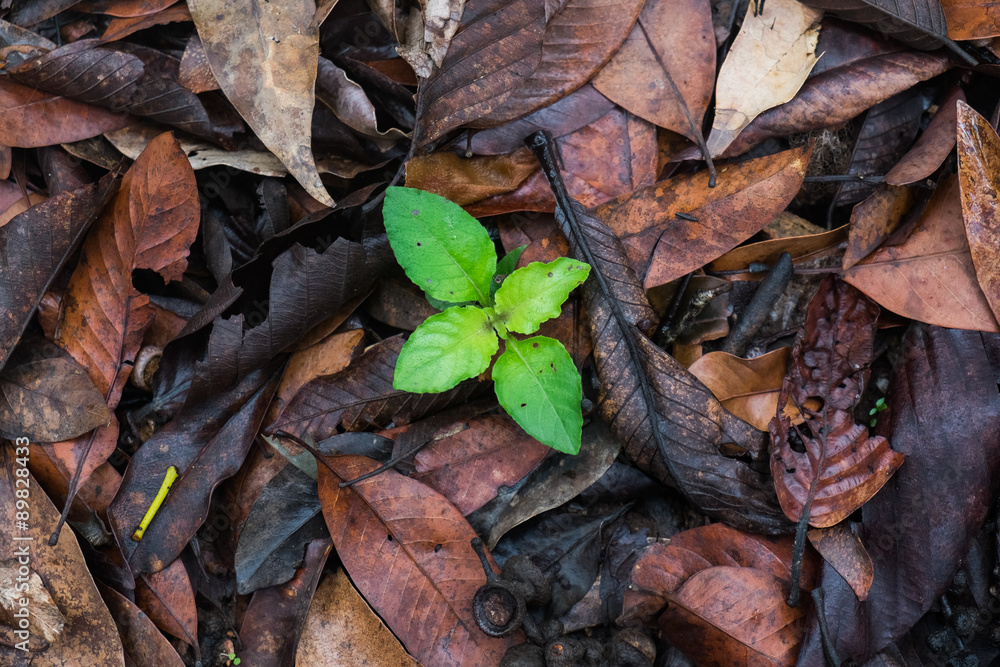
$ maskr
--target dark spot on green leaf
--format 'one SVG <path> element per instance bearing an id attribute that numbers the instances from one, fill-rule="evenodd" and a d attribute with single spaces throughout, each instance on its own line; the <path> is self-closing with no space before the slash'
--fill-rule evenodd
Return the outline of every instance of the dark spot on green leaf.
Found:
<path id="1" fill-rule="evenodd" d="M 526 403 L 521 403 L 520 406 L 522 408 L 526 407 Z"/>
<path id="2" fill-rule="evenodd" d="M 548 277 L 550 278 L 554 277 L 554 276 L 553 272 L 548 272 Z"/>
<path id="3" fill-rule="evenodd" d="M 537 343 L 533 343 L 533 348 L 538 348 L 539 346 L 540 345 L 536 342 Z"/>
<path id="4" fill-rule="evenodd" d="M 419 247 L 422 247 L 422 243 L 418 242 L 415 244 Z"/>
<path id="5" fill-rule="evenodd" d="M 420 212 L 416 209 L 415 209 L 411 211 L 411 215 L 416 216 L 418 216 Z"/>

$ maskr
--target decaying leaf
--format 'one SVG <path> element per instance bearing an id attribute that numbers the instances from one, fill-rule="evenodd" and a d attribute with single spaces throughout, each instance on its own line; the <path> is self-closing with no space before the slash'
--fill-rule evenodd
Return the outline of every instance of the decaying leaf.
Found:
<path id="1" fill-rule="evenodd" d="M 720 455 L 720 447 L 731 442 L 754 458 L 763 454 L 761 433 L 724 409 L 711 392 L 671 357 L 645 336 L 657 319 L 627 259 L 625 248 L 606 223 L 568 197 L 561 199 L 556 217 L 574 255 L 592 266 L 592 278 L 583 286 L 600 385 L 597 408 L 637 465 L 660 481 L 674 485 L 707 514 L 718 516 L 737 526 L 764 532 L 788 531 L 788 523 L 777 509 L 768 481 L 744 462 Z M 556 189 L 563 187 L 553 157 L 540 149 L 543 166 Z M 548 139 L 536 134 L 535 147 L 544 146 Z M 705 467 L 714 470 L 710 476 L 704 474 Z"/>
<path id="2" fill-rule="evenodd" d="M 936 189 L 920 219 L 907 239 L 899 246 L 884 246 L 843 273 L 843 278 L 882 306 L 905 317 L 943 326 L 992 332 L 999 332 L 1000 328 L 978 283 L 962 219 L 959 179 L 952 175 Z"/>
<path id="3" fill-rule="evenodd" d="M 768 424 L 777 412 L 778 398 L 787 370 L 790 354 L 790 348 L 782 348 L 756 358 L 745 359 L 722 352 L 711 352 L 699 358 L 688 368 L 689 372 L 706 385 L 727 410 L 761 430 L 766 430 Z"/>
<path id="4" fill-rule="evenodd" d="M 1000 317 L 1000 266 L 997 262 L 996 250 L 1000 239 L 1000 214 L 997 210 L 998 205 L 996 192 L 997 180 L 1000 176 L 1000 137 L 990 123 L 962 100 L 957 103 L 958 132 L 959 178 L 963 220 L 977 280 L 995 317 Z"/>
<path id="5" fill-rule="evenodd" d="M 770 223 L 795 195 L 802 183 L 812 149 L 807 146 L 731 166 L 720 177 L 716 188 L 709 187 L 710 176 L 706 171 L 675 177 L 632 192 L 597 208 L 594 213 L 607 224 L 624 246 L 631 269 L 644 280 L 646 288 L 667 283 L 719 257 Z"/>
<path id="6" fill-rule="evenodd" d="M 893 185 L 904 185 L 916 182 L 929 177 L 937 170 L 954 147 L 956 140 L 957 104 L 958 100 L 965 101 L 965 95 L 961 88 L 955 86 L 939 105 L 938 111 L 915 144 L 900 161 L 895 164 L 885 176 L 884 182 Z"/>
<path id="7" fill-rule="evenodd" d="M 0 562 L 0 622 L 9 627 L 15 628 L 21 626 L 18 619 L 27 614 L 28 629 L 31 633 L 42 636 L 48 643 L 55 642 L 65 627 L 65 619 L 46 588 L 39 574 L 27 567 L 28 575 L 21 571 L 18 559 L 14 558 Z"/>
<path id="8" fill-rule="evenodd" d="M 873 581 L 874 571 L 872 560 L 861 541 L 844 522 L 833 527 L 809 530 L 808 537 L 810 542 L 823 558 L 828 563 L 844 578 L 857 595 L 859 601 L 866 600 Z"/>
<path id="9" fill-rule="evenodd" d="M 10 438 L 27 437 L 34 442 L 55 442 L 74 438 L 99 426 L 108 424 L 114 417 L 108 407 L 103 394 L 98 390 L 82 368 L 70 358 L 49 358 L 8 366 L 0 375 L 0 436 Z"/>
<path id="10" fill-rule="evenodd" d="M 595 76 L 592 83 L 597 90 L 629 111 L 657 125 L 677 132 L 696 142 L 702 138 L 701 123 L 712 95 L 712 83 L 716 66 L 716 48 L 712 28 L 710 3 L 705 0 L 687 0 L 681 3 L 664 0 L 647 0 L 628 38 L 607 64 Z"/>
<path id="11" fill-rule="evenodd" d="M 805 514 L 814 527 L 832 526 L 848 516 L 878 492 L 903 462 L 903 455 L 892 450 L 884 436 L 869 436 L 867 427 L 854 422 L 853 410 L 860 400 L 869 373 L 876 320 L 880 310 L 859 292 L 841 281 L 826 277 L 810 304 L 804 331 L 792 352 L 791 366 L 778 401 L 781 406 L 789 398 L 806 420 L 800 425 L 793 425 L 787 416 L 780 414 L 771 421 L 769 429 L 772 437 L 771 466 L 779 499 L 787 516 L 796 522 Z M 819 407 L 810 408 L 810 400 L 819 402 Z"/>
<path id="12" fill-rule="evenodd" d="M 674 535 L 668 545 L 656 544 L 643 553 L 633 566 L 630 589 L 625 596 L 625 618 L 645 618 L 658 613 L 669 600 L 669 607 L 659 615 L 659 627 L 668 639 L 702 664 L 793 666 L 805 628 L 805 609 L 789 607 L 784 600 L 791 578 L 792 542 L 790 537 L 777 539 L 744 533 L 723 524 L 713 524 Z M 807 561 L 804 588 L 811 588 L 815 564 Z"/>
<path id="13" fill-rule="evenodd" d="M 319 56 L 318 27 L 313 24 L 315 5 L 311 0 L 296 0 L 279 4 L 255 0 L 248 7 L 238 7 L 223 0 L 191 0 L 189 7 L 214 75 L 226 95 L 264 144 L 277 156 L 308 193 L 323 205 L 333 207 L 334 203 L 320 179 L 311 147 L 311 121 L 314 104 L 314 90 Z"/>
<path id="14" fill-rule="evenodd" d="M 377 467 L 377 463 L 362 456 L 329 457 L 319 465 L 319 484 L 323 513 L 346 570 L 371 605 L 386 621 L 414 657 L 424 663 L 446 666 L 491 666 L 499 663 L 508 646 L 519 641 L 518 633 L 504 639 L 486 637 L 473 620 L 472 603 L 475 590 L 487 580 L 470 541 L 476 534 L 456 509 L 444 497 L 423 484 L 389 470 L 345 489 L 338 486 L 341 481 L 353 479 Z"/>
<path id="15" fill-rule="evenodd" d="M 110 667 L 125 667 L 122 645 L 113 621 L 99 595 L 75 537 L 70 531 L 54 547 L 47 544 L 51 529 L 59 519 L 59 512 L 33 477 L 16 475 L 16 470 L 25 468 L 15 462 L 15 449 L 8 443 L 0 448 L 0 510 L 13 521 L 16 514 L 16 489 L 30 488 L 30 520 L 23 529 L 12 525 L 0 550 L 0 562 L 24 564 L 19 560 L 28 554 L 31 568 L 38 576 L 64 620 L 61 632 L 49 632 L 53 639 L 46 650 L 31 654 L 31 665 L 45 667 L 62 667 L 75 664 L 106 665 Z M 16 665 L 25 657 L 24 653 L 11 646 L 0 644 L 0 663 Z M 59 625 L 53 618 L 52 631 Z M 27 482 L 15 486 L 18 479 Z M 16 537 L 29 538 L 25 540 L 9 539 Z"/>
<path id="16" fill-rule="evenodd" d="M 762 112 L 790 101 L 805 81 L 817 60 L 816 49 L 822 11 L 815 10 L 796 0 L 751 0 L 741 28 L 719 73 L 716 88 L 716 114 L 707 144 L 712 157 L 722 154 L 744 128 Z"/>
<path id="17" fill-rule="evenodd" d="M 296 657 L 297 664 L 322 664 L 326 661 L 347 667 L 360 667 L 377 664 L 386 667 L 417 667 L 418 663 L 406 651 L 351 583 L 344 570 L 340 569 L 335 575 L 326 577 L 316 591 L 304 625 Z"/>

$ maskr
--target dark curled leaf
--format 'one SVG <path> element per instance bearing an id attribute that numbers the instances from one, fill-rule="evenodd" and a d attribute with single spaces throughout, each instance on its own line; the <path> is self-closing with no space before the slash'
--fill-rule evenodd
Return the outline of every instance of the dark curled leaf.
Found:
<path id="1" fill-rule="evenodd" d="M 203 136 L 211 133 L 208 114 L 195 94 L 168 78 L 156 77 L 147 72 L 143 61 L 135 55 L 100 47 L 98 40 L 80 40 L 21 63 L 6 71 L 14 80 L 50 93 L 122 112 L 135 114 Z"/>
<path id="2" fill-rule="evenodd" d="M 892 437 L 893 446 L 906 456 L 906 462 L 876 497 L 863 506 L 861 538 L 873 562 L 874 578 L 867 600 L 861 603 L 845 580 L 828 565 L 823 566 L 820 583 L 824 591 L 824 608 L 834 645 L 841 659 L 854 658 L 860 663 L 905 634 L 946 592 L 995 499 L 1000 481 L 1000 397 L 990 359 L 996 359 L 999 336 L 913 323 L 904 338 L 901 358 L 890 383 L 887 401 L 889 409 L 879 420 L 875 431 Z M 804 666 L 823 664 L 823 651 L 818 627 L 813 617 L 797 664 Z"/>
<path id="3" fill-rule="evenodd" d="M 280 472 L 270 480 L 255 502 L 240 531 L 235 557 L 237 589 L 240 594 L 248 594 L 260 589 L 285 583 L 293 578 L 296 568 L 301 565 L 306 545 L 314 539 L 325 536 L 326 531 L 322 516 L 316 481 L 291 464 L 287 464 Z"/>
<path id="4" fill-rule="evenodd" d="M 116 190 L 121 171 L 114 171 L 97 182 L 64 192 L 21 213 L 0 229 L 0 368 L 2 368 L 9 353 L 13 350 L 46 290 L 84 234 Z"/>
<path id="5" fill-rule="evenodd" d="M 704 512 L 746 530 L 769 533 L 788 532 L 792 527 L 780 510 L 768 475 L 739 460 L 722 456 L 720 448 L 727 445 L 742 449 L 756 460 L 763 454 L 764 434 L 726 411 L 710 391 L 676 361 L 645 336 L 657 319 L 628 261 L 621 243 L 602 221 L 593 216 L 564 192 L 551 151 L 545 149 L 546 136 L 536 133 L 533 146 L 552 182 L 558 205 L 556 217 L 574 255 L 594 267 L 584 290 L 601 387 L 597 409 L 640 468 L 662 481 L 675 485 Z"/>
<path id="6" fill-rule="evenodd" d="M 805 5 L 825 10 L 843 19 L 861 24 L 915 48 L 925 50 L 933 50 L 945 45 L 972 65 L 977 64 L 949 38 L 946 18 L 940 0 L 804 0 Z"/>
<path id="7" fill-rule="evenodd" d="M 283 430 L 303 438 L 310 437 L 317 442 L 337 434 L 339 425 L 345 431 L 361 430 L 368 427 L 385 428 L 391 424 L 402 425 L 454 403 L 463 401 L 481 389 L 481 384 L 474 379 L 460 383 L 455 388 L 439 394 L 414 394 L 393 389 L 393 381 L 396 359 L 404 342 L 403 336 L 395 336 L 369 348 L 361 358 L 339 373 L 314 380 L 302 388 L 290 402 L 268 431 Z"/>
<path id="8" fill-rule="evenodd" d="M 780 502 L 788 518 L 798 521 L 805 511 L 814 527 L 828 527 L 838 523 L 875 495 L 903 462 L 903 455 L 890 449 L 888 441 L 880 436 L 869 437 L 867 427 L 854 423 L 853 411 L 862 396 L 872 357 L 872 346 L 879 309 L 859 291 L 844 282 L 829 277 L 824 279 L 809 306 L 804 332 L 793 350 L 791 364 L 778 400 L 779 412 L 769 425 L 772 437 L 771 468 Z M 790 399 L 804 419 L 802 424 L 793 426 L 783 410 Z M 804 443 L 805 452 L 794 451 L 792 438 Z"/>
<path id="9" fill-rule="evenodd" d="M 158 572 L 177 557 L 207 517 L 212 493 L 217 484 L 239 470 L 259 429 L 280 377 L 277 366 L 273 364 L 248 375 L 230 391 L 216 394 L 210 399 L 188 407 L 145 443 L 132 458 L 119 491 L 108 510 L 111 526 L 133 572 Z M 132 535 L 158 491 L 167 468 L 175 465 L 180 475 L 140 542 L 133 541 Z"/>
<path id="10" fill-rule="evenodd" d="M 296 244 L 274 259 L 268 298 L 253 301 L 244 313 L 229 318 L 219 317 L 213 323 L 204 360 L 200 362 L 192 386 L 190 400 L 206 396 L 230 386 L 267 362 L 321 321 L 335 312 L 347 301 L 364 293 L 382 269 L 384 257 L 377 252 L 367 252 L 361 244 L 339 238 L 322 253 Z"/>

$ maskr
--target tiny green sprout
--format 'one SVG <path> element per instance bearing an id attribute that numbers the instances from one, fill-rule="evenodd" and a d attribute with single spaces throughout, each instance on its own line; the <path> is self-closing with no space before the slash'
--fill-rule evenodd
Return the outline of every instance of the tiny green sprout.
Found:
<path id="1" fill-rule="evenodd" d="M 874 428 L 877 423 L 877 413 L 882 412 L 888 409 L 884 397 L 877 399 L 875 406 L 869 411 L 869 416 L 873 418 L 870 421 L 870 427 Z"/>
<path id="2" fill-rule="evenodd" d="M 439 393 L 484 372 L 499 349 L 499 338 L 505 341 L 505 350 L 494 364 L 492 374 L 499 403 L 530 436 L 560 451 L 575 454 L 580 450 L 582 427 L 582 380 L 569 354 L 559 341 L 543 336 L 519 339 L 512 334 L 533 335 L 544 321 L 559 315 L 563 302 L 589 275 L 590 265 L 565 256 L 548 263 L 534 262 L 515 271 L 523 247 L 510 252 L 498 263 L 494 246 L 485 227 L 456 204 L 436 194 L 406 187 L 389 187 L 386 193 L 383 214 L 390 247 L 409 278 L 423 290 L 432 306 L 442 311 L 426 319 L 411 335 L 398 356 L 394 374 L 393 388 L 416 393 Z"/>

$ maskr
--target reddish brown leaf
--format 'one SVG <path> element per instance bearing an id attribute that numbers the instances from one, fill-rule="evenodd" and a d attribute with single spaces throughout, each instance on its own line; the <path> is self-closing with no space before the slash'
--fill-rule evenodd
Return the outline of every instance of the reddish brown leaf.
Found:
<path id="1" fill-rule="evenodd" d="M 906 456 L 905 463 L 878 495 L 862 507 L 862 540 L 874 563 L 874 577 L 868 599 L 862 603 L 840 575 L 824 565 L 821 580 L 826 618 L 839 628 L 830 638 L 839 656 L 854 658 L 860 663 L 904 635 L 938 602 L 951 585 L 960 564 L 966 560 L 997 494 L 1000 462 L 1000 399 L 996 387 L 995 366 L 1000 340 L 997 336 L 912 323 L 901 343 L 901 354 L 887 390 L 889 411 L 878 419 L 878 432 L 892 435 L 893 445 Z M 824 651 L 820 630 L 813 622 L 799 659 L 803 665 L 822 664 Z"/>
<path id="2" fill-rule="evenodd" d="M 180 639 L 197 649 L 197 613 L 193 589 L 187 572 L 181 560 L 177 559 L 164 569 L 154 574 L 145 574 L 136 580 L 135 597 L 137 605 L 162 631 Z"/>
<path id="3" fill-rule="evenodd" d="M 550 449 L 529 436 L 507 416 L 487 415 L 466 422 L 468 427 L 449 437 L 433 441 L 414 456 L 415 473 L 411 476 L 436 490 L 452 502 L 463 515 L 467 516 L 496 496 L 499 486 L 512 486 L 529 472 L 549 453 Z"/>
<path id="4" fill-rule="evenodd" d="M 497 664 L 509 646 L 520 641 L 519 632 L 505 639 L 489 638 L 478 629 L 472 614 L 472 600 L 477 588 L 487 581 L 470 541 L 476 534 L 453 505 L 428 486 L 389 470 L 344 489 L 337 484 L 375 469 L 378 463 L 359 456 L 328 457 L 319 467 L 319 487 L 324 516 L 343 564 L 364 596 L 421 663 L 445 666 L 491 667 Z"/>
<path id="5" fill-rule="evenodd" d="M 167 281 L 180 278 L 187 264 L 187 254 L 197 232 L 200 213 L 193 170 L 171 134 L 163 134 L 152 142 L 127 173 L 115 198 L 105 211 L 84 243 L 79 264 L 70 279 L 60 318 L 58 343 L 83 366 L 112 409 L 117 406 L 132 361 L 139 349 L 143 334 L 154 316 L 148 298 L 132 286 L 132 272 L 138 269 L 155 270 Z M 108 427 L 101 428 L 54 450 L 72 481 L 71 497 L 79 484 L 114 450 L 119 425 L 113 420 Z"/>
<path id="6" fill-rule="evenodd" d="M 904 217 L 910 210 L 914 202 L 913 194 L 907 187 L 882 185 L 869 197 L 856 205 L 852 211 L 849 229 L 848 241 L 843 260 L 843 269 L 849 269 L 870 254 L 898 228 Z"/>
<path id="7" fill-rule="evenodd" d="M 655 128 L 645 121 L 619 109 L 615 109 L 596 121 L 556 140 L 560 150 L 567 186 L 572 196 L 586 206 L 595 206 L 644 186 L 651 185 L 656 179 L 657 149 Z M 490 198 L 467 207 L 468 212 L 476 216 L 490 215 L 519 210 L 553 211 L 555 207 L 554 198 L 541 171 L 537 171 L 514 191 Z"/>
<path id="8" fill-rule="evenodd" d="M 692 175 L 679 176 L 633 192 L 596 209 L 595 214 L 606 222 L 625 247 L 631 267 L 645 282 L 646 288 L 667 283 L 688 273 L 719 257 L 767 225 L 784 209 L 799 190 L 812 149 L 807 146 L 731 166 L 719 178 L 717 187 L 709 188 L 709 175 L 705 170 Z M 698 219 L 694 221 L 677 217 L 678 212 Z"/>
<path id="9" fill-rule="evenodd" d="M 109 131 L 118 130 L 133 122 L 127 115 L 40 91 L 32 87 L 22 85 L 7 77 L 0 77 L 0 144 L 26 148 L 73 142 L 93 137 Z"/>
<path id="10" fill-rule="evenodd" d="M 1000 220 L 996 190 L 1000 176 L 1000 137 L 989 122 L 964 102 L 960 100 L 957 104 L 958 132 L 959 177 L 962 205 L 962 215 L 976 276 L 995 317 L 1000 317 L 1000 267 L 997 256 L 997 249 L 1000 245 Z"/>
<path id="11" fill-rule="evenodd" d="M 513 190 L 538 169 L 537 161 L 527 148 L 523 147 L 509 154 L 497 156 L 475 156 L 471 158 L 463 158 L 447 150 L 423 156 L 417 156 L 406 163 L 405 185 L 439 194 L 462 206 Z"/>
<path id="12" fill-rule="evenodd" d="M 631 584 L 625 596 L 624 618 L 647 618 L 659 612 L 666 603 L 667 596 L 675 595 L 690 578 L 702 571 L 717 567 L 739 568 L 764 574 L 771 578 L 791 582 L 792 541 L 790 537 L 774 538 L 742 532 L 724 524 L 717 523 L 682 532 L 672 537 L 669 544 L 656 543 L 639 557 L 632 569 Z M 803 564 L 803 587 L 810 590 L 815 574 L 815 560 L 808 555 Z"/>
<path id="13" fill-rule="evenodd" d="M 77 4 L 75 8 L 80 11 L 105 14 L 117 17 L 136 17 L 156 13 L 176 4 L 178 0 L 86 0 Z"/>
<path id="14" fill-rule="evenodd" d="M 828 563 L 844 578 L 854 591 L 860 601 L 866 600 L 873 581 L 874 571 L 872 561 L 861 541 L 844 522 L 829 528 L 815 529 L 808 531 L 808 540 L 823 558 Z"/>
<path id="15" fill-rule="evenodd" d="M 803 606 L 789 607 L 785 600 L 785 584 L 774 576 L 758 570 L 727 567 L 716 567 L 699 572 L 688 580 L 676 594 L 668 596 L 670 605 L 660 618 L 660 629 L 672 644 L 705 665 L 750 665 L 794 667 L 804 634 L 806 611 Z"/>
<path id="16" fill-rule="evenodd" d="M 195 93 L 200 93 L 218 89 L 219 85 L 211 71 L 203 44 L 195 33 L 189 40 L 182 56 L 179 68 L 178 83 Z"/>
<path id="17" fill-rule="evenodd" d="M 36 307 L 69 255 L 76 247 L 85 232 L 115 191 L 119 175 L 116 171 L 106 176 L 95 184 L 83 186 L 72 191 L 61 193 L 17 216 L 0 230 L 0 281 L 0 366 L 2 367 L 28 323 Z"/>
<path id="18" fill-rule="evenodd" d="M 479 127 L 488 127 L 519 118 L 561 99 L 587 82 L 608 60 L 622 44 L 631 30 L 644 3 L 640 0 L 566 0 L 549 20 L 541 43 L 541 59 L 534 71 L 513 90 L 500 105 L 470 124 Z"/>
<path id="19" fill-rule="evenodd" d="M 867 427 L 854 423 L 853 411 L 860 400 L 869 371 L 872 355 L 872 345 L 879 309 L 859 292 L 841 281 L 826 277 L 810 303 L 804 332 L 793 348 L 791 366 L 778 401 L 782 406 L 789 398 L 805 419 L 804 424 L 793 426 L 787 416 L 779 413 L 768 426 L 772 437 L 771 468 L 780 502 L 787 516 L 796 522 L 806 513 L 812 526 L 831 527 L 847 517 L 876 493 L 903 462 L 903 455 L 890 449 L 888 441 L 880 436 L 869 437 Z M 792 445 L 796 442 L 803 443 L 805 451 L 799 453 Z"/>
<path id="20" fill-rule="evenodd" d="M 98 582 L 97 586 L 114 619 L 123 642 L 125 654 L 135 667 L 183 667 L 184 663 L 177 652 L 146 614 L 142 612 L 136 604 L 109 587 Z"/>
<path id="21" fill-rule="evenodd" d="M 122 481 L 122 487 L 109 508 L 109 520 L 121 549 L 134 572 L 158 572 L 178 556 L 207 517 L 213 490 L 219 482 L 235 474 L 242 464 L 263 420 L 264 414 L 278 384 L 278 377 L 274 370 L 265 368 L 250 375 L 229 392 L 221 393 L 178 414 L 169 424 L 158 431 L 135 453 Z M 162 505 L 140 541 L 133 540 L 132 535 L 157 494 L 167 469 L 171 465 L 176 467 L 179 475 Z"/>
<path id="22" fill-rule="evenodd" d="M 762 356 L 748 360 L 722 352 L 712 352 L 701 357 L 688 368 L 689 372 L 705 384 L 730 412 L 759 429 L 764 430 L 777 411 L 779 393 L 787 371 L 790 348 L 781 348 Z"/>
<path id="23" fill-rule="evenodd" d="M 315 591 L 332 546 L 328 538 L 314 540 L 307 546 L 304 563 L 292 580 L 285 584 L 260 590 L 255 593 L 244 617 L 240 632 L 243 643 L 242 649 L 239 653 L 241 660 L 250 665 L 262 667 L 292 667 L 295 663 L 297 645 Z"/>
<path id="24" fill-rule="evenodd" d="M 681 3 L 664 0 L 651 0 L 646 2 L 633 29 L 619 50 L 594 78 L 593 84 L 601 93 L 631 112 L 657 125 L 677 132 L 696 142 L 701 139 L 701 123 L 712 95 L 716 66 L 716 47 L 712 27 L 710 3 L 706 0 L 687 0 Z"/>
<path id="25" fill-rule="evenodd" d="M 899 246 L 883 247 L 842 274 L 843 278 L 884 307 L 906 317 L 943 326 L 1000 333 L 1000 328 L 978 284 L 961 216 L 961 205 L 958 178 L 953 176 L 938 187 L 909 237 Z"/>
<path id="26" fill-rule="evenodd" d="M 433 141 L 448 132 L 488 113 L 502 104 L 525 78 L 529 77 L 539 64 L 547 17 L 544 3 L 533 0 L 470 0 L 466 4 L 459 29 L 452 39 L 449 49 L 441 67 L 426 80 L 418 108 L 415 141 L 420 145 Z"/>
<path id="27" fill-rule="evenodd" d="M 962 89 L 955 85 L 940 105 L 937 113 L 911 149 L 903 157 L 884 177 L 883 182 L 892 185 L 906 185 L 928 178 L 938 169 L 953 149 L 956 141 L 957 100 L 965 101 L 965 95 Z"/>
<path id="28" fill-rule="evenodd" d="M 833 69 L 808 79 L 793 100 L 760 114 L 737 138 L 723 155 L 728 156 L 738 155 L 768 138 L 784 136 L 842 125 L 872 106 L 920 82 L 941 74 L 952 66 L 946 55 L 921 53 L 911 51 L 874 56 L 847 66 Z M 696 153 L 691 151 L 683 157 L 697 157 Z"/>

